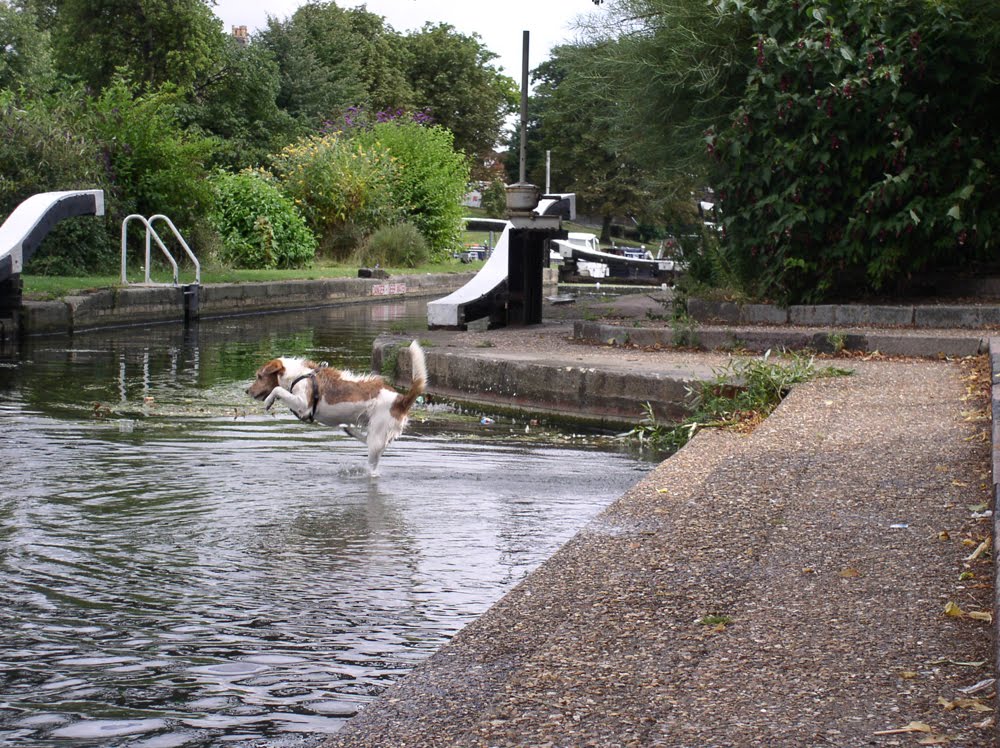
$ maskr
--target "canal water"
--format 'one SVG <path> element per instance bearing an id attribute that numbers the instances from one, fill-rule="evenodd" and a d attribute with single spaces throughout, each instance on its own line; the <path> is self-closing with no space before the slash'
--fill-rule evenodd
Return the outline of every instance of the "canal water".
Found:
<path id="1" fill-rule="evenodd" d="M 440 405 L 416 410 L 413 429 L 385 453 L 377 480 L 366 476 L 364 446 L 330 429 L 299 423 L 290 413 L 267 414 L 243 392 L 257 366 L 274 355 L 305 355 L 367 372 L 373 338 L 380 332 L 422 328 L 425 305 L 407 301 L 208 321 L 186 331 L 177 326 L 118 329 L 30 340 L 0 364 L 0 745 L 173 747 L 186 746 L 301 748 L 315 746 L 398 677 L 424 659 L 526 575 L 651 467 L 630 455 L 596 448 L 589 440 L 550 430 L 538 441 L 530 426 L 456 415 Z"/>

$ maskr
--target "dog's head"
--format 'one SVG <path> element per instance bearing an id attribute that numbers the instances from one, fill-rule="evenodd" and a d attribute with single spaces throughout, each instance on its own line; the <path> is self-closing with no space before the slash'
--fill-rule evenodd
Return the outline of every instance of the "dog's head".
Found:
<path id="1" fill-rule="evenodd" d="M 279 386 L 279 380 L 285 369 L 283 362 L 279 359 L 274 359 L 264 364 L 256 373 L 256 377 L 254 381 L 246 390 L 247 394 L 258 400 L 265 400 L 275 387 Z"/>

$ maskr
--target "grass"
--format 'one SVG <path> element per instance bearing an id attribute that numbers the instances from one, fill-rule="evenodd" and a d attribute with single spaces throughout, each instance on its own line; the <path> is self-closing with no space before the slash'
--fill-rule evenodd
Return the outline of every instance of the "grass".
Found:
<path id="1" fill-rule="evenodd" d="M 703 427 L 714 427 L 746 432 L 751 430 L 771 413 L 795 384 L 821 377 L 850 375 L 852 371 L 832 366 L 817 368 L 814 359 L 800 354 L 790 354 L 780 363 L 772 362 L 769 350 L 763 357 L 748 359 L 734 359 L 726 366 L 716 370 L 714 378 L 691 387 L 688 391 L 692 407 L 692 414 L 680 424 L 662 424 L 657 421 L 648 402 L 644 420 L 626 436 L 659 451 L 673 451 L 683 446 Z"/>
<path id="2" fill-rule="evenodd" d="M 309 280 L 345 277 L 356 277 L 358 269 L 355 265 L 315 264 L 307 268 L 256 270 L 225 268 L 202 268 L 201 284 L 283 281 L 290 280 Z M 56 299 L 90 290 L 121 287 L 120 276 L 116 275 L 54 276 L 22 275 L 25 295 L 29 299 Z M 454 273 L 471 272 L 479 269 L 483 263 L 462 263 L 457 260 L 423 265 L 413 268 L 385 268 L 390 275 L 416 275 L 428 273 Z M 153 280 L 157 282 L 170 282 L 169 271 L 152 273 Z M 186 270 L 180 274 L 180 283 L 191 283 L 194 279 L 193 272 Z M 129 274 L 130 281 L 134 283 L 142 280 L 142 275 L 138 270 Z"/>

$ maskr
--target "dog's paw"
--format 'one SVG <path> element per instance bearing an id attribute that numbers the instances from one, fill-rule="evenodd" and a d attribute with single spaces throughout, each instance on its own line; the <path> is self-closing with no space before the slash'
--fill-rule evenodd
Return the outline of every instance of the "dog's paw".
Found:
<path id="1" fill-rule="evenodd" d="M 265 399 L 264 404 L 264 408 L 265 412 L 270 412 L 273 405 L 275 399 L 272 394 Z"/>

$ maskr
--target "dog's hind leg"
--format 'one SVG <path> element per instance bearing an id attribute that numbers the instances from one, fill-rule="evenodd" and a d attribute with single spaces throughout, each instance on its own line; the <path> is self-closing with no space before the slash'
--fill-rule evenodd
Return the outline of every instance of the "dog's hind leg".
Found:
<path id="1" fill-rule="evenodd" d="M 341 424 L 340 427 L 346 434 L 357 440 L 367 444 L 367 433 L 358 427 L 353 425 Z"/>

